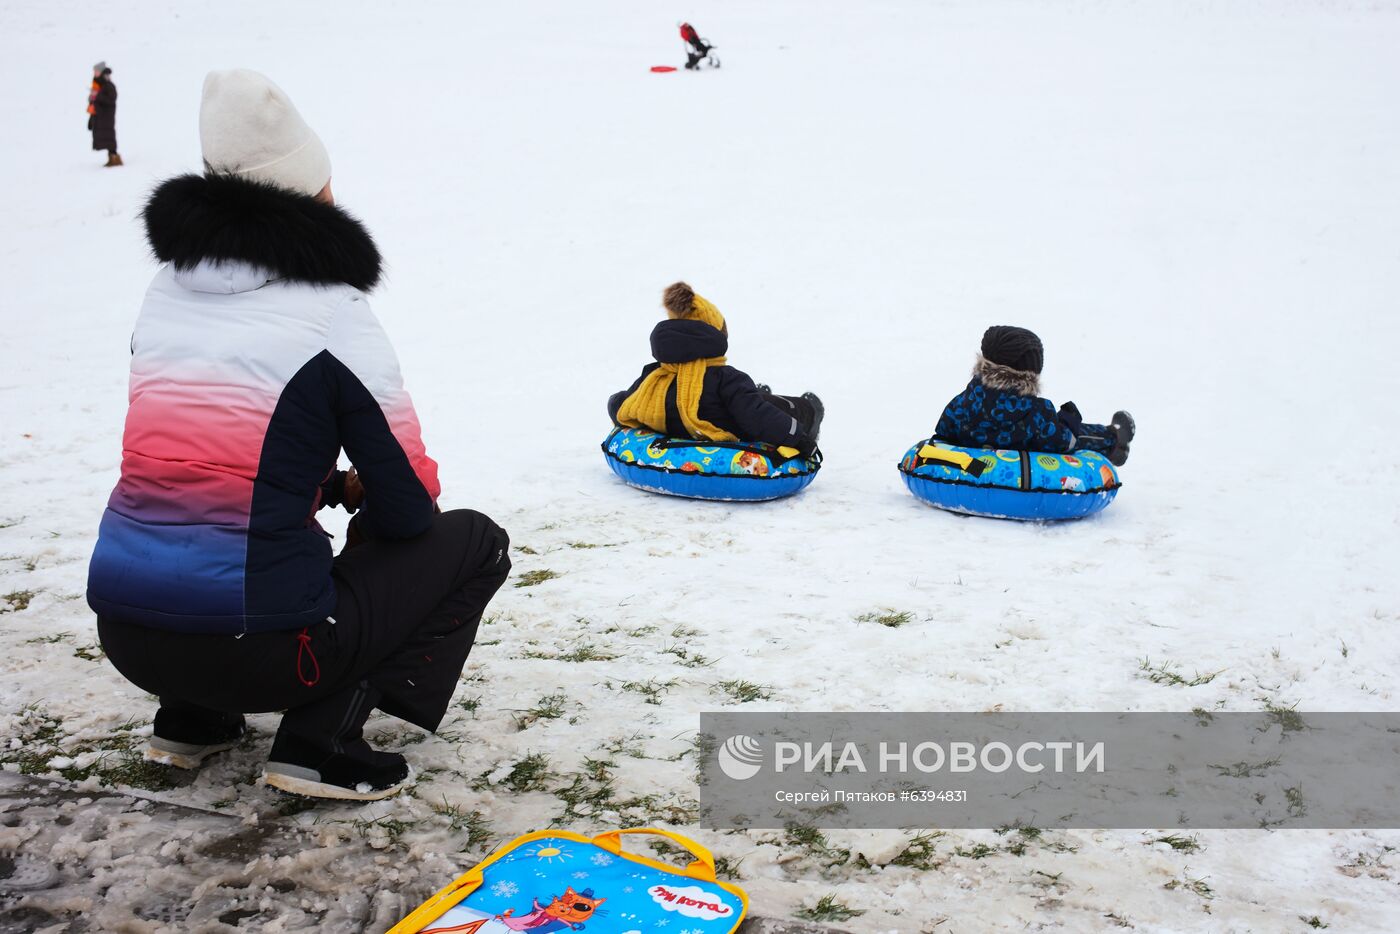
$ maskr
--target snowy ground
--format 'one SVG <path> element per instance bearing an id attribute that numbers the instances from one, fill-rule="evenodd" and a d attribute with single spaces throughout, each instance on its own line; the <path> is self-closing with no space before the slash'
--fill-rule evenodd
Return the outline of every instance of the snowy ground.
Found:
<path id="1" fill-rule="evenodd" d="M 1400 651 L 1400 445 L 1394 413 L 1400 279 L 1400 6 L 1385 0 L 1113 2 L 664 2 L 225 4 L 21 0 L 0 6 L 0 206 L 5 358 L 0 381 L 0 752 L 5 768 L 110 783 L 244 819 L 315 825 L 314 850 L 275 870 L 249 865 L 250 891 L 290 874 L 325 891 L 382 877 L 412 904 L 502 839 L 555 823 L 581 830 L 650 821 L 683 827 L 694 817 L 693 744 L 699 710 L 741 702 L 739 681 L 761 689 L 750 709 L 1013 710 L 1395 709 Z M 413 795 L 368 807 L 300 806 L 254 784 L 276 718 L 253 717 L 258 734 L 226 760 L 180 786 L 134 759 L 153 707 L 102 659 L 82 593 L 96 524 L 118 468 L 129 329 L 151 270 L 136 218 L 154 181 L 198 166 L 196 111 L 203 72 L 228 65 L 264 69 L 288 90 L 331 149 L 337 197 L 375 232 L 391 272 L 373 304 L 395 340 L 451 505 L 483 509 L 513 533 L 517 579 L 499 595 L 446 725 L 436 738 L 381 718 L 371 728 L 426 773 Z M 855 931 L 1136 930 L 1370 931 L 1400 929 L 1400 833 L 1208 831 L 1167 846 L 1159 832 L 946 833 L 910 846 L 913 833 L 694 833 L 723 856 L 761 914 L 783 918 L 833 894 Z M 783 391 L 817 390 L 827 402 L 826 468 L 798 499 L 746 508 L 662 500 L 621 486 L 602 463 L 603 401 L 642 366 L 661 287 L 682 276 L 718 304 L 731 322 L 732 362 Z M 904 493 L 893 464 L 964 382 L 981 330 L 993 322 L 1029 325 L 1045 338 L 1047 391 L 1097 419 L 1125 406 L 1141 430 L 1118 502 L 1100 518 L 1053 529 L 960 518 L 925 508 Z M 87 66 L 101 57 L 115 68 L 124 169 L 102 170 L 83 129 Z M 97 905 L 62 887 L 28 897 L 61 919 L 92 912 L 96 930 L 169 931 L 116 895 Z M 652 75 L 648 66 L 681 61 L 673 23 L 687 17 L 720 46 L 722 72 Z M 140 867 L 75 834 L 61 853 L 68 876 L 140 881 Z M 244 930 L 314 927 L 317 911 L 272 888 Z M 54 831 L 38 819 L 0 820 L 0 857 Z M 1148 669 L 1218 675 L 1189 688 L 1142 669 Z M 392 858 L 366 877 L 361 838 Z M 909 612 L 898 629 L 856 618 Z"/>

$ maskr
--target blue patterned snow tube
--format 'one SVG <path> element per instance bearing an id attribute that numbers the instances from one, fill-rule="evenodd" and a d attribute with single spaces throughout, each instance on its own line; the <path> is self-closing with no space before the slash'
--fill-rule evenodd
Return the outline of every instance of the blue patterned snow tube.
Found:
<path id="1" fill-rule="evenodd" d="M 1060 454 L 957 447 L 940 441 L 921 441 L 912 446 L 898 465 L 903 480 L 915 497 L 934 506 L 959 513 L 996 518 L 1037 521 L 1080 518 L 1101 511 L 1113 501 L 1121 485 L 1116 471 L 1103 455 L 1089 451 Z"/>
<path id="2" fill-rule="evenodd" d="M 773 446 L 757 443 L 721 443 L 669 438 L 648 430 L 616 427 L 601 446 L 611 470 L 627 484 L 647 491 L 690 498 L 725 501 L 761 501 L 777 499 L 797 493 L 811 483 L 820 467 L 821 457 L 818 451 L 810 457 L 784 458 Z"/>

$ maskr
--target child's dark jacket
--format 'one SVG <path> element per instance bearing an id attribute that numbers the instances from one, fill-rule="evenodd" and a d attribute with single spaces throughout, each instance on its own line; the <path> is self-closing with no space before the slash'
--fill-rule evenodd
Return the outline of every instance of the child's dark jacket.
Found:
<path id="1" fill-rule="evenodd" d="M 1050 400 L 1038 396 L 1038 374 L 1014 369 L 989 362 L 979 356 L 973 378 L 966 388 L 948 404 L 937 424 L 934 437 L 960 446 L 1068 453 L 1075 449 L 1075 433 L 1081 423 L 1071 403 L 1059 412 Z"/>
<path id="2" fill-rule="evenodd" d="M 728 365 L 707 367 L 698 413 L 700 418 L 744 441 L 763 442 L 777 446 L 790 446 L 806 452 L 813 446 L 811 440 L 802 436 L 796 419 L 768 402 L 750 377 L 742 371 Z M 698 320 L 669 319 L 658 323 L 651 334 L 651 350 L 657 362 L 646 365 L 629 389 L 615 394 L 609 399 L 608 410 L 614 421 L 622 404 L 661 363 L 681 363 L 726 355 L 727 334 Z M 676 388 L 673 384 L 666 398 L 667 436 L 683 438 L 688 436 L 676 404 Z"/>

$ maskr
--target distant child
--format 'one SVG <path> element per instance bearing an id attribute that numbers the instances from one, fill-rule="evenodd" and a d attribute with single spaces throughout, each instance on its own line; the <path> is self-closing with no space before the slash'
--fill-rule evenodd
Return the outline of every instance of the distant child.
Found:
<path id="1" fill-rule="evenodd" d="M 612 395 L 607 410 L 618 426 L 650 429 L 671 437 L 722 442 L 747 441 L 792 448 L 806 456 L 815 449 L 824 409 L 820 399 L 811 392 L 795 397 L 776 396 L 757 386 L 748 375 L 726 364 L 728 326 L 717 308 L 680 281 L 663 291 L 663 305 L 669 316 L 654 327 L 650 340 L 655 363 L 648 364 L 629 389 Z"/>
<path id="2" fill-rule="evenodd" d="M 995 325 L 985 331 L 971 381 L 963 392 L 949 403 L 938 422 L 935 435 L 937 439 L 962 446 L 1063 453 L 1086 450 L 1102 453 L 1117 467 L 1126 462 L 1136 426 L 1128 412 L 1116 411 L 1109 425 L 1085 423 L 1073 402 L 1067 402 L 1057 410 L 1050 400 L 1039 397 L 1039 379 L 1043 364 L 1043 346 L 1037 335 L 1024 328 Z"/>
<path id="3" fill-rule="evenodd" d="M 690 70 L 696 70 L 702 60 L 708 56 L 713 47 L 703 41 L 693 26 L 687 22 L 682 22 L 679 26 L 680 34 L 687 47 L 688 60 L 685 67 Z"/>

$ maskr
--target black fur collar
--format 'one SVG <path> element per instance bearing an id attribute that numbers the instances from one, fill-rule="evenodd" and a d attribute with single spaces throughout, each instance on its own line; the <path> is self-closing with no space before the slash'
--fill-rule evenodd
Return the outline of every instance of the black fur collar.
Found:
<path id="1" fill-rule="evenodd" d="M 381 257 L 369 233 L 361 223 L 340 208 L 282 188 L 229 175 L 186 175 L 164 181 L 152 192 L 143 212 L 149 242 L 156 257 L 184 271 L 204 261 L 240 261 L 272 271 L 278 278 L 318 284 L 344 283 L 364 291 L 374 288 L 381 276 Z"/>

